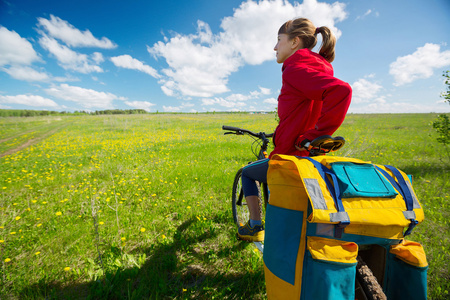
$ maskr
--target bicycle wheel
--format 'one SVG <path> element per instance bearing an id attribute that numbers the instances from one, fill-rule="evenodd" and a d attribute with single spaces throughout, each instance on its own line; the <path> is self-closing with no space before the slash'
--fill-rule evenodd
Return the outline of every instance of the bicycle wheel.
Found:
<path id="1" fill-rule="evenodd" d="M 244 225 L 249 219 L 249 212 L 247 204 L 244 195 L 242 187 L 241 177 L 243 168 L 238 170 L 235 176 L 232 192 L 232 206 L 233 218 L 235 223 L 238 227 Z M 264 198 L 264 203 L 267 203 L 268 195 L 267 185 L 263 183 L 263 193 L 261 193 L 261 188 L 259 183 L 257 182 L 259 202 L 259 208 L 261 220 L 264 220 L 265 212 L 265 205 L 262 205 L 261 196 L 265 197 Z"/>
<path id="2" fill-rule="evenodd" d="M 387 298 L 383 291 L 383 290 L 377 279 L 374 275 L 371 270 L 363 260 L 359 255 L 357 258 L 356 286 L 355 291 L 359 297 L 358 299 L 377 300 L 386 300 Z"/>

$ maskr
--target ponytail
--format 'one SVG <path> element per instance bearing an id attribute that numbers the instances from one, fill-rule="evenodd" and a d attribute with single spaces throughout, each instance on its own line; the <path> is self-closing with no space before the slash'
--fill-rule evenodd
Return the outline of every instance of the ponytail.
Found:
<path id="1" fill-rule="evenodd" d="M 315 34 L 321 33 L 322 35 L 322 44 L 319 53 L 322 56 L 329 62 L 330 62 L 334 61 L 335 55 L 335 51 L 336 39 L 334 35 L 328 27 L 324 26 L 316 28 Z"/>
<path id="2" fill-rule="evenodd" d="M 321 47 L 319 51 L 319 55 L 323 56 L 329 63 L 333 62 L 335 55 L 335 49 L 336 39 L 334 35 L 328 27 L 324 26 L 316 28 L 310 20 L 305 18 L 298 18 L 293 20 L 288 21 L 281 26 L 279 30 L 278 34 L 287 34 L 290 40 L 296 38 L 294 37 L 299 37 L 302 41 L 304 47 L 312 50 L 317 43 L 317 34 L 322 33 L 322 43 Z"/>

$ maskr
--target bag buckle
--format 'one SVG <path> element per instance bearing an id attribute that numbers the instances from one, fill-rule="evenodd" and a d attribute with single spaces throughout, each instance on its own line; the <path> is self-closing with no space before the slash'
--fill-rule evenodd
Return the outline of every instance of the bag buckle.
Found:
<path id="1" fill-rule="evenodd" d="M 417 220 L 413 219 L 411 219 L 411 223 L 409 224 L 408 228 L 403 235 L 405 237 L 410 234 L 411 234 L 411 233 L 414 228 L 419 222 Z"/>
<path id="2" fill-rule="evenodd" d="M 342 221 L 335 225 L 335 237 L 337 238 L 341 238 L 343 233 L 346 226 L 350 224 L 350 222 L 348 221 Z"/>

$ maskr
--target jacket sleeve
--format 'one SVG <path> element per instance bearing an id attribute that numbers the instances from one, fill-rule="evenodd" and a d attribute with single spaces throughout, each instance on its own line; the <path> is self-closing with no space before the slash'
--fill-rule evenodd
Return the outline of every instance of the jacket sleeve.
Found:
<path id="1" fill-rule="evenodd" d="M 297 138 L 296 143 L 298 145 L 305 139 L 312 140 L 322 135 L 331 135 L 337 130 L 344 120 L 351 101 L 352 90 L 349 84 L 338 79 L 331 75 L 302 67 L 294 66 L 290 66 L 285 69 L 283 73 L 284 80 L 300 92 L 304 94 L 306 98 L 316 101 L 323 101 L 322 108 L 314 129 L 310 129 Z"/>

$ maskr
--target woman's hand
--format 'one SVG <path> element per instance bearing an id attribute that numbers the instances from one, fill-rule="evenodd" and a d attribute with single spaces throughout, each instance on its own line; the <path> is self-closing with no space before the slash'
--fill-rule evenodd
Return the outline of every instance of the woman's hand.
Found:
<path id="1" fill-rule="evenodd" d="M 295 148 L 299 151 L 307 151 L 307 149 L 303 147 L 298 147 L 300 146 L 295 145 Z"/>

